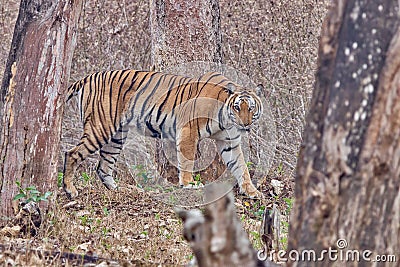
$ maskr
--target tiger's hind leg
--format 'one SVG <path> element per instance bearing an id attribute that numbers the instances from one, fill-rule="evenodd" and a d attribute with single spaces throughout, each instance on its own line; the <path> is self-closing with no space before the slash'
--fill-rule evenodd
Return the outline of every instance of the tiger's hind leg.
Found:
<path id="1" fill-rule="evenodd" d="M 100 160 L 96 171 L 103 184 L 109 189 L 116 189 L 117 185 L 113 179 L 113 175 L 115 164 L 120 153 L 126 140 L 128 129 L 124 127 L 118 130 L 111 139 L 109 143 L 105 144 L 100 151 Z"/>
<path id="2" fill-rule="evenodd" d="M 241 193 L 244 193 L 250 197 L 262 197 L 262 194 L 256 188 L 251 181 L 249 172 L 246 164 L 244 158 L 239 139 L 233 142 L 231 141 L 225 141 L 217 140 L 217 146 L 220 153 L 227 167 L 238 182 Z"/>

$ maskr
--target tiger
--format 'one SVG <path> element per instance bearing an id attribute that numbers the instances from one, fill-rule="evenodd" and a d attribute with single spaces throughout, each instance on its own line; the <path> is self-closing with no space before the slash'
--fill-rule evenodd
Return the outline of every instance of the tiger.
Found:
<path id="1" fill-rule="evenodd" d="M 263 106 L 260 97 L 264 87 L 260 84 L 253 90 L 238 85 L 217 72 L 209 72 L 197 78 L 188 77 L 152 71 L 144 71 L 127 69 L 94 73 L 68 86 L 67 101 L 78 94 L 80 114 L 83 125 L 83 133 L 78 144 L 65 153 L 63 179 L 63 188 L 69 198 L 78 197 L 78 192 L 73 183 L 74 174 L 78 165 L 91 154 L 99 150 L 100 158 L 95 171 L 107 189 L 116 189 L 117 185 L 113 178 L 114 166 L 126 140 L 129 129 L 133 128 L 142 135 L 175 141 L 179 174 L 179 186 L 190 187 L 194 182 L 193 171 L 198 142 L 205 138 L 215 139 L 218 150 L 227 168 L 237 180 L 240 191 L 252 198 L 261 198 L 262 194 L 256 188 L 251 180 L 241 147 L 242 133 L 249 131 L 251 126 L 259 119 L 263 111 Z"/>

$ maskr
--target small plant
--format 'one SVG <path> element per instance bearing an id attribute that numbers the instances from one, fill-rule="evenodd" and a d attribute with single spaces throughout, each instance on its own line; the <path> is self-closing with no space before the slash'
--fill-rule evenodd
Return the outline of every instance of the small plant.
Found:
<path id="1" fill-rule="evenodd" d="M 197 174 L 193 177 L 194 181 L 189 183 L 190 184 L 193 186 L 198 186 L 202 184 L 201 177 L 201 175 L 199 174 Z"/>
<path id="2" fill-rule="evenodd" d="M 258 218 L 256 219 L 262 220 L 265 210 L 265 206 L 259 206 L 257 210 L 255 212 L 254 210 L 254 215 Z"/>
<path id="3" fill-rule="evenodd" d="M 150 258 L 151 252 L 150 251 L 146 251 L 145 258 L 146 259 Z"/>
<path id="4" fill-rule="evenodd" d="M 255 242 L 254 245 L 255 249 L 261 249 L 262 247 L 262 243 L 263 245 L 261 238 L 260 233 L 256 231 L 251 231 L 250 233 L 253 237 Z"/>
<path id="5" fill-rule="evenodd" d="M 104 227 L 102 227 L 101 231 L 103 236 L 105 236 L 103 237 L 107 236 L 107 234 L 111 232 L 111 229 Z"/>
<path id="6" fill-rule="evenodd" d="M 102 240 L 101 244 L 102 242 L 102 244 L 105 249 L 106 250 L 110 250 L 112 247 L 112 245 L 103 240 Z"/>
<path id="7" fill-rule="evenodd" d="M 246 165 L 249 170 L 253 168 L 254 164 L 255 163 L 248 161 L 250 162 L 246 162 Z"/>
<path id="8" fill-rule="evenodd" d="M 61 172 L 59 172 L 57 176 L 57 185 L 58 187 L 62 187 L 63 185 L 63 173 Z"/>
<path id="9" fill-rule="evenodd" d="M 285 237 L 287 236 L 283 237 L 280 239 L 280 243 L 281 243 L 283 249 L 285 250 L 287 249 L 288 241 L 287 237 Z"/>
<path id="10" fill-rule="evenodd" d="M 91 177 L 85 172 L 84 171 L 81 175 L 82 178 L 86 185 L 91 179 Z"/>
<path id="11" fill-rule="evenodd" d="M 16 184 L 19 190 L 19 193 L 15 196 L 14 196 L 13 200 L 25 199 L 24 203 L 34 202 L 38 203 L 41 201 L 48 201 L 49 196 L 53 193 L 51 192 L 47 192 L 43 194 L 41 194 L 41 192 L 37 190 L 35 186 L 29 186 L 25 188 L 23 188 L 20 181 L 16 181 Z"/>
<path id="12" fill-rule="evenodd" d="M 278 175 L 280 176 L 284 174 L 283 162 L 282 164 L 282 162 L 280 163 L 279 164 L 276 169 L 276 171 L 277 175 Z"/>
<path id="13" fill-rule="evenodd" d="M 186 255 L 186 257 L 189 261 L 193 260 L 194 256 L 193 254 L 188 254 L 190 255 Z"/>
<path id="14" fill-rule="evenodd" d="M 284 198 L 282 199 L 286 202 L 287 206 L 286 211 L 286 215 L 290 215 L 291 210 L 293 206 L 293 199 L 289 198 Z"/>
<path id="15" fill-rule="evenodd" d="M 107 208 L 108 207 L 103 207 L 103 212 L 105 216 L 107 216 L 111 213 L 110 212 Z"/>
<path id="16" fill-rule="evenodd" d="M 80 219 L 82 227 L 83 226 L 87 226 L 93 222 L 93 218 L 86 216 L 88 215 L 85 215 L 78 217 Z"/>
<path id="17" fill-rule="evenodd" d="M 148 183 L 151 178 L 152 178 L 147 171 L 146 171 L 144 166 L 140 164 L 139 165 L 135 165 L 131 168 L 136 171 L 138 176 L 142 178 L 144 183 Z"/>
<path id="18" fill-rule="evenodd" d="M 283 248 L 286 249 L 287 247 L 288 242 L 287 238 L 289 230 L 289 222 L 283 221 L 281 221 L 281 229 L 284 236 L 280 239 L 280 242 Z M 291 198 L 283 198 L 287 206 L 285 212 L 287 216 L 288 219 L 293 205 L 293 199 Z"/>
<path id="19" fill-rule="evenodd" d="M 169 202 L 170 200 L 171 204 L 176 204 L 177 202 L 177 200 L 175 196 L 171 194 L 169 197 Z"/>

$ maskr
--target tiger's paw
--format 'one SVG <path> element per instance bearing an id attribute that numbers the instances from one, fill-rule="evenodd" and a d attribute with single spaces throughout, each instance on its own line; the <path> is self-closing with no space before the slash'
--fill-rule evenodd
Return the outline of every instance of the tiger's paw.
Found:
<path id="1" fill-rule="evenodd" d="M 243 184 L 240 191 L 242 192 L 240 193 L 244 193 L 249 197 L 253 199 L 254 198 L 262 199 L 263 198 L 263 194 L 259 191 L 257 190 L 253 184 L 249 183 L 247 184 Z"/>
<path id="2" fill-rule="evenodd" d="M 66 193 L 68 198 L 71 199 L 76 198 L 78 195 L 79 194 L 77 190 L 74 185 L 68 185 L 70 186 L 64 185 L 64 190 Z"/>
<path id="3" fill-rule="evenodd" d="M 102 179 L 102 181 L 105 187 L 110 190 L 114 190 L 118 188 L 118 187 L 114 180 L 111 176 L 107 176 Z"/>

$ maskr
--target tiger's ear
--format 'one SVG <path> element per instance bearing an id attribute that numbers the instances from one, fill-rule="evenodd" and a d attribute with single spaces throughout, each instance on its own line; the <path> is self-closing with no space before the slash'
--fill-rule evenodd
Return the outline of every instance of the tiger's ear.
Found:
<path id="1" fill-rule="evenodd" d="M 227 91 L 231 94 L 233 94 L 235 92 L 236 88 L 234 84 L 232 83 L 228 83 L 228 85 L 226 87 Z"/>
<path id="2" fill-rule="evenodd" d="M 262 84 L 258 84 L 255 90 L 256 95 L 260 97 L 264 94 L 264 90 L 265 90 L 263 85 Z"/>

